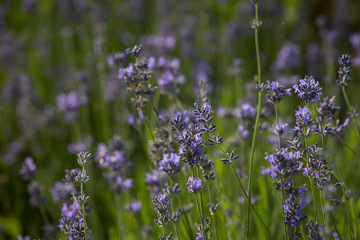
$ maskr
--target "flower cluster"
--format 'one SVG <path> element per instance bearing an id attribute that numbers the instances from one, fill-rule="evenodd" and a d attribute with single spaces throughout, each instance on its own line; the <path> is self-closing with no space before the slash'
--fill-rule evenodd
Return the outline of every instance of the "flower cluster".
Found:
<path id="1" fill-rule="evenodd" d="M 316 143 L 315 145 L 311 145 L 307 150 L 309 158 L 309 162 L 307 166 L 303 169 L 303 174 L 308 177 L 313 178 L 315 179 L 314 186 L 315 186 L 320 189 L 322 189 L 330 182 L 334 179 L 333 173 L 332 175 L 331 173 L 331 169 L 328 168 L 328 164 L 326 160 L 328 158 L 327 154 L 323 151 L 323 149 L 318 147 Z"/>
<path id="2" fill-rule="evenodd" d="M 313 105 L 316 101 L 320 100 L 320 96 L 322 95 L 322 88 L 320 87 L 320 83 L 313 78 L 313 76 L 305 76 L 305 78 L 304 79 L 300 79 L 299 84 L 296 84 L 292 87 L 295 89 L 295 93 L 298 93 L 298 97 L 304 101 L 306 103 L 310 101 Z"/>
<path id="3" fill-rule="evenodd" d="M 348 85 L 348 84 L 346 83 L 351 81 L 351 71 L 350 67 L 352 64 L 351 60 L 351 56 L 346 54 L 344 54 L 339 58 L 338 62 L 340 66 L 338 73 L 338 79 L 336 80 L 337 84 L 341 87 L 344 87 Z"/>
<path id="4" fill-rule="evenodd" d="M 340 107 L 336 107 L 334 102 L 335 98 L 335 96 L 331 97 L 333 98 L 325 97 L 323 100 L 320 104 L 320 106 L 321 107 L 317 108 L 318 113 L 322 116 L 327 120 L 329 121 L 334 120 L 334 116 L 336 112 L 337 111 L 341 108 Z"/>
<path id="5" fill-rule="evenodd" d="M 287 180 L 291 177 L 297 174 L 301 171 L 303 163 L 302 161 L 303 155 L 300 151 L 292 151 L 287 148 L 282 148 L 273 153 L 265 153 L 266 155 L 265 159 L 269 162 L 271 168 L 264 169 L 262 173 L 269 176 L 274 179 L 278 179 L 280 181 Z"/>
<path id="6" fill-rule="evenodd" d="M 187 185 L 188 185 L 187 189 L 188 187 L 189 192 L 194 193 L 200 192 L 202 188 L 201 184 L 201 180 L 202 179 L 198 178 L 189 177 L 188 180 Z"/>
<path id="7" fill-rule="evenodd" d="M 159 162 L 159 170 L 162 171 L 166 172 L 171 179 L 176 178 L 178 172 L 180 172 L 180 156 L 176 154 L 172 153 L 171 153 L 169 157 L 169 154 L 164 154 L 163 156 L 163 160 Z"/>
<path id="8" fill-rule="evenodd" d="M 215 179 L 215 174 L 213 168 L 213 161 L 209 160 L 206 155 L 204 148 L 207 145 L 212 145 L 219 144 L 223 141 L 220 135 L 216 136 L 212 136 L 212 139 L 204 140 L 202 135 L 205 133 L 213 133 L 216 129 L 216 125 L 210 122 L 214 119 L 211 115 L 213 111 L 210 105 L 206 103 L 203 104 L 201 108 L 195 102 L 195 109 L 194 113 L 195 119 L 195 123 L 191 124 L 187 123 L 179 114 L 174 118 L 170 120 L 171 129 L 178 134 L 177 140 L 180 145 L 179 152 L 181 157 L 183 161 L 192 167 L 196 166 L 200 166 L 202 170 L 203 177 L 208 181 Z"/>
<path id="9" fill-rule="evenodd" d="M 80 107 L 87 104 L 88 102 L 88 97 L 87 97 L 85 89 L 81 88 L 81 89 L 74 91 L 71 92 L 67 94 L 61 94 L 57 95 L 56 100 L 57 106 L 59 111 L 65 114 L 66 121 L 69 123 L 73 123 L 78 117 Z"/>
<path id="10" fill-rule="evenodd" d="M 30 180 L 35 177 L 36 165 L 35 166 L 34 162 L 33 158 L 29 157 L 27 157 L 24 162 L 21 169 L 20 170 L 20 175 L 22 176 L 25 181 Z"/>
<path id="11" fill-rule="evenodd" d="M 291 96 L 291 89 L 289 88 L 285 89 L 279 82 L 275 81 L 267 81 L 265 88 L 268 90 L 266 96 L 269 102 L 273 104 L 276 104 L 280 102 L 282 98 L 286 95 Z"/>
<path id="12" fill-rule="evenodd" d="M 318 127 L 315 125 L 313 125 L 313 120 L 310 114 L 312 113 L 307 106 L 304 106 L 302 109 L 299 105 L 299 110 L 295 112 L 296 121 L 296 125 L 294 129 L 295 130 L 297 131 L 299 136 L 304 136 L 308 137 L 312 135 L 313 132 L 318 133 L 319 131 Z"/>
<path id="13" fill-rule="evenodd" d="M 150 57 L 148 60 L 148 65 L 149 69 L 153 71 L 154 73 L 158 73 L 159 77 L 157 79 L 157 83 L 159 87 L 162 92 L 172 94 L 176 94 L 180 93 L 180 86 L 186 83 L 185 76 L 181 74 L 180 63 L 179 59 L 167 60 L 163 57 L 159 57 L 157 60 L 155 57 Z"/>
<path id="14" fill-rule="evenodd" d="M 104 174 L 108 181 L 110 185 L 110 189 L 116 194 L 120 194 L 124 191 L 132 188 L 132 184 L 133 180 L 125 178 L 126 170 L 131 166 L 126 157 L 126 151 L 124 142 L 121 140 L 120 136 L 114 136 L 107 147 L 104 143 L 99 143 L 97 151 L 95 155 L 95 160 L 101 168 L 105 169 L 106 173 Z"/>
<path id="15" fill-rule="evenodd" d="M 126 67 L 118 69 L 118 78 L 123 81 L 126 85 L 128 90 L 132 95 L 131 102 L 137 109 L 139 112 L 143 108 L 148 101 L 149 97 L 155 93 L 155 87 L 152 87 L 151 84 L 146 84 L 151 77 L 151 72 L 148 66 L 148 59 L 138 56 L 142 49 L 142 45 L 126 49 L 125 52 L 126 55 L 130 55 L 136 57 L 135 64 L 131 63 Z"/>
<path id="16" fill-rule="evenodd" d="M 91 154 L 88 152 L 82 152 L 77 155 L 78 156 L 77 160 L 78 164 L 82 167 L 82 170 L 78 169 L 65 170 L 65 177 L 64 182 L 71 185 L 72 187 L 80 185 L 80 191 L 76 191 L 76 188 L 73 189 L 72 196 L 73 203 L 63 203 L 61 211 L 61 216 L 60 223 L 58 226 L 61 231 L 68 235 L 73 239 L 86 239 L 90 231 L 87 226 L 86 221 L 86 215 L 90 213 L 90 208 L 85 208 L 85 203 L 89 200 L 89 196 L 86 195 L 83 191 L 83 184 L 90 180 L 89 176 L 86 175 L 85 166 L 89 164 L 91 160 Z M 63 198 L 66 196 L 62 196 L 58 198 Z M 65 198 L 64 201 L 69 200 Z M 67 193 L 69 192 L 65 191 Z"/>
<path id="17" fill-rule="evenodd" d="M 303 215 L 303 210 L 306 206 L 307 204 L 305 198 L 305 192 L 307 192 L 305 185 L 301 187 L 294 190 L 285 201 L 285 204 L 283 205 L 283 209 L 285 216 L 285 224 L 289 225 L 290 226 L 289 235 L 294 239 L 301 239 L 301 232 L 298 228 L 300 221 L 305 219 L 308 217 Z"/>
<path id="18" fill-rule="evenodd" d="M 160 193 L 154 198 L 153 202 L 155 209 L 156 214 L 157 212 L 157 218 L 155 221 L 156 224 L 160 227 L 161 227 L 171 221 L 171 217 L 169 208 L 167 195 Z"/>

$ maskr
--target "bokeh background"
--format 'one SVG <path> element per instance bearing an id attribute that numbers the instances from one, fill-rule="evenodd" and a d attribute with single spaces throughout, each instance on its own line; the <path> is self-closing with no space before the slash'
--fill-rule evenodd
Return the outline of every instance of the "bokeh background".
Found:
<path id="1" fill-rule="evenodd" d="M 47 224 L 57 226 L 61 207 L 52 199 L 51 190 L 56 182 L 64 178 L 64 170 L 76 167 L 76 152 L 89 149 L 95 155 L 98 143 L 107 143 L 115 135 L 120 135 L 126 144 L 128 160 L 133 164 L 128 173 L 133 179 L 133 188 L 121 196 L 123 207 L 133 199 L 139 199 L 143 206 L 142 210 L 135 214 L 124 211 L 123 216 L 127 231 L 123 239 L 156 239 L 160 231 L 152 220 L 156 217 L 151 200 L 151 196 L 144 182 L 146 172 L 150 172 L 153 167 L 148 157 L 151 135 L 147 127 L 128 124 L 130 114 L 138 114 L 131 104 L 127 92 L 117 79 L 117 70 L 111 63 L 112 53 L 137 45 L 143 44 L 142 55 L 178 59 L 182 75 L 187 79 L 175 101 L 165 95 L 158 96 L 158 109 L 170 109 L 177 100 L 184 108 L 191 109 L 200 91 L 200 81 L 207 83 L 209 100 L 215 110 L 215 121 L 225 141 L 230 145 L 237 140 L 239 120 L 235 118 L 227 118 L 217 112 L 234 109 L 245 101 L 255 106 L 256 100 L 253 90 L 256 62 L 254 35 L 250 23 L 254 16 L 254 7 L 249 0 L 201 0 L 193 1 L 137 0 L 126 1 L 116 0 L 93 1 L 87 0 L 1 0 L 0 5 L 0 217 L 0 239 L 14 239 L 19 235 L 28 235 L 36 239 L 45 237 L 43 226 Z M 353 106 L 357 108 L 360 102 L 360 2 L 356 0 L 283 0 L 260 1 L 259 14 L 263 24 L 260 30 L 260 45 L 263 79 L 277 81 L 290 85 L 306 75 L 312 75 L 324 86 L 324 95 L 336 95 L 336 104 L 343 107 L 338 116 L 342 121 L 346 116 L 346 106 L 339 87 L 335 83 L 338 68 L 337 59 L 343 52 L 353 56 L 353 79 L 347 90 Z M 90 181 L 86 187 L 91 199 L 89 203 L 93 208 L 88 221 L 95 239 L 116 239 L 116 217 L 114 213 L 114 195 L 110 190 L 101 170 L 94 161 L 89 169 Z M 241 193 L 232 183 L 234 179 L 220 161 L 216 161 L 218 187 L 215 193 L 224 213 L 217 217 L 222 239 L 239 239 L 238 226 L 245 222 L 246 204 L 242 204 Z M 265 150 L 271 149 L 271 131 L 264 131 L 257 144 L 255 169 L 254 194 L 257 198 L 256 205 L 265 218 L 275 239 L 282 239 L 278 230 L 282 227 L 281 214 L 279 208 L 279 197 L 274 190 L 270 178 L 260 175 Z M 352 192 L 359 212 L 360 208 L 358 184 L 360 180 L 358 155 L 348 150 L 338 139 L 327 139 L 329 155 Z M 41 209 L 31 206 L 27 190 L 28 183 L 19 173 L 25 158 L 31 156 L 37 166 L 36 180 L 42 184 L 48 200 Z M 279 111 L 282 119 L 292 121 L 298 100 L 294 97 L 282 102 Z M 242 154 L 238 166 L 242 179 L 246 182 L 250 140 L 243 140 L 241 150 Z M 76 100 L 70 111 L 61 107 L 59 98 L 72 93 Z M 356 137 L 350 129 L 342 138 L 352 148 L 358 149 Z M 346 225 L 345 218 L 338 217 L 337 226 L 342 230 Z M 265 239 L 263 233 L 254 231 L 252 239 Z M 150 120 L 150 125 L 154 126 L 153 117 L 149 109 L 144 113 Z M 143 226 L 150 226 L 152 233 L 147 237 Z M 64 237 L 58 230 L 50 239 Z"/>

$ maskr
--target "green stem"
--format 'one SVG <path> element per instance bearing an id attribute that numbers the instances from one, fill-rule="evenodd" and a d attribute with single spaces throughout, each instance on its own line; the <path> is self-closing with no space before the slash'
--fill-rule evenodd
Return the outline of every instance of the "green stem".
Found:
<path id="1" fill-rule="evenodd" d="M 252 177 L 253 165 L 255 148 L 256 138 L 257 135 L 260 116 L 262 96 L 260 90 L 258 93 L 258 105 L 256 118 L 254 131 L 252 141 L 250 156 L 249 171 L 248 192 L 249 197 L 248 199 L 247 220 L 247 239 L 249 239 L 250 231 L 250 207 L 251 203 L 252 187 Z M 255 27 L 255 45 L 256 49 L 257 65 L 258 84 L 260 87 L 261 83 L 261 64 L 260 57 L 259 44 L 258 31 L 258 27 Z M 255 7 L 255 21 L 258 22 L 258 6 L 256 2 Z"/>
<path id="2" fill-rule="evenodd" d="M 350 112 L 353 109 L 348 98 L 346 91 L 345 86 L 343 86 L 342 89 L 343 94 L 348 108 L 349 108 Z M 356 131 L 356 134 L 359 140 L 360 136 L 358 126 L 357 121 L 355 118 L 353 121 Z"/>
<path id="3" fill-rule="evenodd" d="M 214 226 L 216 238 L 217 240 L 219 239 L 218 236 L 217 228 L 215 220 L 215 218 L 214 214 L 211 213 L 211 216 Z M 211 206 L 212 204 L 210 188 L 210 184 L 211 183 L 207 182 L 208 188 L 208 194 L 210 205 Z"/>
<path id="4" fill-rule="evenodd" d="M 336 135 L 337 139 L 343 144 L 344 144 L 344 146 L 350 150 L 353 154 L 357 154 L 358 152 L 351 148 L 339 135 Z"/>
<path id="5" fill-rule="evenodd" d="M 325 153 L 325 145 L 324 136 L 322 124 L 321 122 L 315 106 L 316 105 L 313 105 L 313 109 L 315 113 L 316 117 L 318 120 L 320 129 L 320 133 L 321 139 L 322 147 Z"/>
<path id="6" fill-rule="evenodd" d="M 281 211 L 284 219 L 284 215 L 283 206 L 285 205 L 284 194 L 283 183 L 282 179 L 280 179 L 281 187 L 281 198 L 282 202 Z M 275 116 L 276 124 L 279 125 L 278 112 L 277 104 L 274 104 L 275 110 Z M 284 220 L 284 235 L 286 240 L 288 239 L 287 228 L 287 227 Z M 278 148 L 280 151 L 281 147 L 281 138 L 280 134 L 276 134 L 278 135 Z"/>
<path id="7" fill-rule="evenodd" d="M 84 230 L 85 240 L 89 239 L 87 237 L 87 226 L 86 221 L 85 206 L 84 201 L 82 204 L 82 211 L 84 226 Z M 81 197 L 83 197 L 83 183 L 82 181 L 80 185 Z M 85 166 L 82 166 L 82 171 L 81 176 L 84 177 Z"/>
<path id="8" fill-rule="evenodd" d="M 311 176 L 309 178 L 310 184 L 312 195 L 313 201 L 313 205 L 315 213 L 316 220 L 319 224 L 319 221 L 317 209 L 316 198 L 314 189 L 313 180 Z M 311 166 L 310 161 L 309 155 L 308 152 L 308 139 L 305 135 L 305 140 L 306 156 L 309 168 Z M 305 128 L 304 130 L 305 134 L 307 132 Z"/>
<path id="9" fill-rule="evenodd" d="M 196 203 L 198 211 L 199 216 L 203 230 L 203 234 L 205 239 L 207 239 L 207 234 L 205 232 L 204 221 L 204 217 L 200 208 L 200 205 L 197 197 L 197 193 L 194 193 L 196 201 Z"/>
<path id="10" fill-rule="evenodd" d="M 173 222 L 173 224 L 177 238 L 179 239 L 177 240 L 180 240 L 180 237 L 178 231 L 177 226 L 175 222 Z M 171 195 L 170 199 L 171 207 L 171 211 L 174 212 L 174 209 L 173 198 Z M 172 179 L 170 180 L 171 182 L 172 187 L 174 184 Z"/>
<path id="11" fill-rule="evenodd" d="M 322 125 L 321 120 L 317 112 L 315 105 L 313 105 L 313 111 L 315 112 L 316 118 L 318 119 L 320 130 L 320 132 L 322 147 L 325 155 L 325 147 L 324 134 Z M 319 194 L 321 206 L 321 210 L 324 223 L 326 224 L 326 218 L 324 210 L 324 200 L 322 196 L 322 191 L 323 190 L 319 189 Z"/>
<path id="12" fill-rule="evenodd" d="M 345 188 L 347 188 L 343 179 L 334 172 L 327 170 L 321 170 L 324 172 L 330 173 L 336 178 L 339 183 L 343 184 L 342 190 L 345 204 L 345 207 L 347 215 L 348 228 L 349 234 L 351 237 L 351 239 L 355 239 L 354 238 L 351 226 L 350 219 L 350 213 L 348 205 L 348 200 L 346 195 Z"/>
<path id="13" fill-rule="evenodd" d="M 253 211 L 262 224 L 264 228 L 268 235 L 269 239 L 272 239 L 269 231 L 267 227 L 260 216 L 255 209 L 251 202 L 250 201 L 250 206 Z M 236 178 L 238 182 L 243 193 L 248 200 L 249 197 L 245 190 L 237 173 L 233 163 L 230 164 L 232 168 Z M 227 155 L 223 149 L 218 145 L 216 144 L 217 147 L 222 151 L 225 156 L 226 158 L 227 156 Z"/>
<path id="14" fill-rule="evenodd" d="M 121 206 L 120 204 L 120 197 L 121 196 L 117 195 L 115 197 L 116 210 L 117 222 L 118 226 L 119 238 L 122 239 L 122 237 L 123 239 L 121 226 L 122 222 Z"/>

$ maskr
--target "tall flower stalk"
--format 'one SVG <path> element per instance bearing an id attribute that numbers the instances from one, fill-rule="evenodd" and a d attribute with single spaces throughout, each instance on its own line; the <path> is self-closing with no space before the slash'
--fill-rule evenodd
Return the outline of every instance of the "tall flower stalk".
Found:
<path id="1" fill-rule="evenodd" d="M 352 106 L 347 95 L 346 90 L 347 82 L 351 81 L 351 71 L 350 67 L 352 64 L 351 60 L 351 56 L 346 54 L 344 54 L 339 58 L 338 62 L 340 66 L 340 68 L 338 72 L 338 78 L 336 81 L 337 83 L 342 89 L 343 94 L 348 108 L 349 108 L 350 114 L 350 118 L 354 118 L 358 117 L 358 115 Z M 357 121 L 355 119 L 354 124 L 354 125 L 358 139 L 360 138 L 359 130 Z"/>
<path id="2" fill-rule="evenodd" d="M 252 176 L 254 156 L 256 139 L 259 124 L 261 107 L 262 95 L 261 91 L 259 91 L 258 94 L 258 103 L 257 112 L 254 131 L 252 139 L 249 168 L 248 192 L 248 198 L 247 221 L 247 239 L 249 239 L 250 229 L 250 210 L 252 191 Z M 251 25 L 253 29 L 254 27 L 255 37 L 255 42 L 257 62 L 257 70 L 258 86 L 261 86 L 261 63 L 260 58 L 259 39 L 258 35 L 259 27 L 260 27 L 262 23 L 258 18 L 258 0 L 254 0 L 252 1 L 255 7 L 255 18 L 252 22 Z"/>

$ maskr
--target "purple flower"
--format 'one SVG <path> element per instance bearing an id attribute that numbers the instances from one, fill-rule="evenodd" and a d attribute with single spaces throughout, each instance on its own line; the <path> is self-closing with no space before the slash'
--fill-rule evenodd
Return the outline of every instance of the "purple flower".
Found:
<path id="1" fill-rule="evenodd" d="M 168 200 L 167 197 L 167 195 L 165 194 L 159 193 L 156 197 L 155 195 L 155 199 L 157 202 L 158 203 L 161 205 L 166 205 Z"/>
<path id="2" fill-rule="evenodd" d="M 195 117 L 195 121 L 201 123 L 207 123 L 213 120 L 213 117 L 209 115 L 214 112 L 209 104 L 205 102 L 201 108 L 199 107 L 197 103 L 194 103 L 195 109 L 194 113 Z"/>
<path id="3" fill-rule="evenodd" d="M 350 67 L 352 64 L 351 60 L 351 56 L 346 54 L 344 54 L 339 58 L 338 62 L 340 66 L 338 73 L 338 79 L 336 80 L 337 84 L 341 87 L 347 86 L 348 84 L 346 83 L 351 81 L 351 71 Z"/>
<path id="4" fill-rule="evenodd" d="M 320 107 L 316 109 L 320 115 L 324 117 L 329 121 L 334 120 L 334 115 L 336 112 L 336 111 L 340 109 L 340 107 L 336 107 L 334 102 L 335 98 L 335 96 L 331 97 L 333 98 L 326 97 L 322 100 L 324 101 L 320 103 Z"/>
<path id="5" fill-rule="evenodd" d="M 73 193 L 75 189 L 73 184 L 61 183 L 63 182 L 57 181 L 53 187 L 51 189 L 51 194 L 54 201 L 55 202 L 59 203 L 64 202 L 68 202 L 71 200 Z"/>
<path id="6" fill-rule="evenodd" d="M 142 203 L 139 201 L 134 201 L 132 202 L 128 205 L 126 209 L 131 212 L 134 213 L 136 213 L 140 211 L 143 207 Z"/>
<path id="7" fill-rule="evenodd" d="M 47 201 L 47 197 L 44 194 L 44 188 L 40 183 L 36 181 L 32 181 L 28 186 L 27 188 L 27 192 L 30 197 L 30 202 L 33 207 L 38 207 L 42 205 Z"/>
<path id="8" fill-rule="evenodd" d="M 313 76 L 305 76 L 305 78 L 304 79 L 300 79 L 299 84 L 296 84 L 292 87 L 295 89 L 295 93 L 298 93 L 298 97 L 305 101 L 306 104 L 309 100 L 312 104 L 319 100 L 322 93 L 322 89 L 319 82 L 314 80 Z"/>
<path id="9" fill-rule="evenodd" d="M 196 193 L 199 192 L 202 188 L 201 183 L 201 179 L 199 178 L 188 177 L 188 183 L 187 181 L 188 187 L 187 187 L 190 193 L 191 192 Z"/>
<path id="10" fill-rule="evenodd" d="M 250 120 L 255 118 L 256 117 L 256 113 L 257 113 L 254 107 L 252 106 L 248 103 L 245 103 L 241 105 L 242 114 L 242 118 L 246 119 L 250 119 Z"/>
<path id="11" fill-rule="evenodd" d="M 281 124 L 276 124 L 275 123 L 274 128 L 273 132 L 277 135 L 280 136 L 284 133 L 286 128 L 288 124 L 286 123 L 283 124 L 279 123 Z"/>
<path id="12" fill-rule="evenodd" d="M 353 48 L 358 52 L 360 51 L 360 33 L 355 33 L 351 34 L 350 38 L 350 42 Z"/>
<path id="13" fill-rule="evenodd" d="M 159 170 L 162 171 L 166 172 L 170 177 L 176 177 L 177 173 L 180 172 L 180 156 L 176 154 L 172 153 L 171 153 L 169 158 L 169 154 L 164 154 L 163 156 L 163 160 L 159 162 L 159 166 L 160 166 Z"/>
<path id="14" fill-rule="evenodd" d="M 266 89 L 268 89 L 266 96 L 267 96 L 269 102 L 276 104 L 280 102 L 282 98 L 286 95 L 291 96 L 291 90 L 290 88 L 286 89 L 278 82 L 276 81 L 267 81 Z"/>
<path id="15" fill-rule="evenodd" d="M 250 134 L 248 130 L 247 130 L 243 124 L 238 125 L 238 128 L 237 128 L 240 133 L 241 139 L 243 140 L 247 140 L 249 138 Z"/>
<path id="16" fill-rule="evenodd" d="M 17 235 L 17 240 L 31 240 L 31 237 L 29 236 L 23 236 L 19 235 L 18 237 Z"/>
<path id="17" fill-rule="evenodd" d="M 333 236 L 335 239 L 336 240 L 340 240 L 340 237 L 339 239 L 337 232 L 336 234 L 334 231 Z"/>
<path id="18" fill-rule="evenodd" d="M 299 66 L 300 61 L 299 54 L 300 56 L 300 51 L 297 45 L 296 45 L 292 43 L 288 43 L 280 49 L 279 54 L 278 52 L 275 66 L 276 70 L 280 71 L 285 70 L 291 70 Z"/>
<path id="19" fill-rule="evenodd" d="M 197 235 L 196 240 L 203 240 L 204 238 L 203 233 L 198 232 L 198 233 L 195 234 Z"/>
<path id="20" fill-rule="evenodd" d="M 26 181 L 31 179 L 34 178 L 36 169 L 36 165 L 34 163 L 33 158 L 29 157 L 26 157 L 21 169 L 20 170 L 20 174 L 23 178 Z"/>
<path id="21" fill-rule="evenodd" d="M 319 128 L 318 130 L 317 126 L 313 125 L 313 121 L 311 115 L 310 117 L 311 111 L 306 107 L 308 106 L 304 106 L 304 108 L 301 108 L 299 105 L 299 110 L 295 112 L 296 121 L 296 125 L 294 129 L 295 130 L 299 132 L 297 133 L 301 136 L 311 136 L 312 132 L 316 132 L 315 133 L 319 132 Z M 307 127 L 309 127 L 306 132 L 305 129 L 303 129 Z"/>

